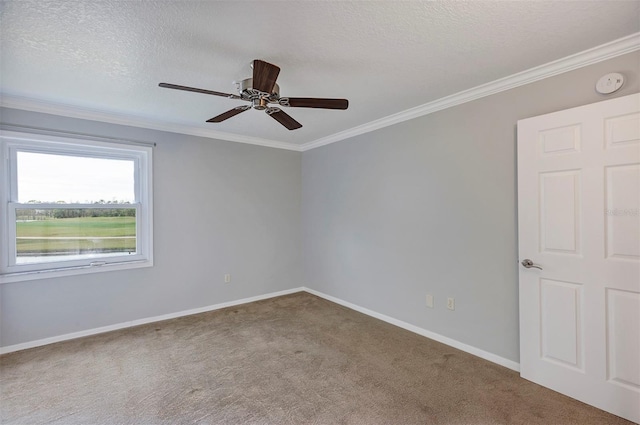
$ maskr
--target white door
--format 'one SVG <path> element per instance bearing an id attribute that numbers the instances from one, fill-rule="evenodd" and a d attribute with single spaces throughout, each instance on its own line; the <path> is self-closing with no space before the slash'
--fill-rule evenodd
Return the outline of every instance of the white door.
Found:
<path id="1" fill-rule="evenodd" d="M 518 199 L 519 261 L 531 260 L 533 266 L 519 266 L 520 344 L 521 377 L 633 421 L 640 422 L 640 93 L 518 121 Z"/>

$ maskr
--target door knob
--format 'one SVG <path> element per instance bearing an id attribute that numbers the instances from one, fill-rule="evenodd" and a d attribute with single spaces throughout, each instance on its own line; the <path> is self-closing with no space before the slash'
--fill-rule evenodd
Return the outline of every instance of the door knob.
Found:
<path id="1" fill-rule="evenodd" d="M 536 268 L 542 270 L 542 267 L 532 262 L 533 261 L 529 259 L 525 259 L 520 263 L 526 268 Z"/>

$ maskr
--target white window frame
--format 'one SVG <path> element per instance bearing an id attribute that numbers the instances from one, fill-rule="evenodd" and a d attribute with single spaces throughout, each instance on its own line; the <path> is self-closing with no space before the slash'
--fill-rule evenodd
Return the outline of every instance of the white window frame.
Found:
<path id="1" fill-rule="evenodd" d="M 0 203 L 1 207 L 0 222 L 0 283 L 73 275 L 153 266 L 152 162 L 152 146 L 144 144 L 108 141 L 93 137 L 60 136 L 47 134 L 35 134 L 12 131 L 1 131 L 0 136 L 0 147 L 3 165 L 0 172 Z M 22 204 L 17 201 L 17 152 L 25 152 L 68 155 L 80 157 L 126 160 L 134 161 L 134 183 L 135 202 L 126 205 L 126 208 L 136 208 L 136 254 L 98 256 L 87 258 L 71 258 L 67 260 L 22 264 L 16 264 L 16 209 L 48 208 L 67 209 L 100 208 L 100 209 L 123 208 L 123 204 Z"/>

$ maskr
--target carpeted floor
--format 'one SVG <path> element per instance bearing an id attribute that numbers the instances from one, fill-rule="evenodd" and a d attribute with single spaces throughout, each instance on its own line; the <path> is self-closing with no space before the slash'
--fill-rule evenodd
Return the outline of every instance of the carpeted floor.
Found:
<path id="1" fill-rule="evenodd" d="M 140 424 L 528 424 L 630 424 L 624 420 L 524 380 L 515 372 L 460 351 L 305 293 L 292 295 L 17 352 L 0 357 L 0 424 Z"/>

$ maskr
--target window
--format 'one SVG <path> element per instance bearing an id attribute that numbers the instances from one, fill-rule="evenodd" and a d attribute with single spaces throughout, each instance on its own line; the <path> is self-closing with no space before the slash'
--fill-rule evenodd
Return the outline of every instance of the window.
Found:
<path id="1" fill-rule="evenodd" d="M 84 140 L 66 137 L 3 132 L 0 141 L 4 160 L 0 180 L 3 190 L 0 199 L 2 203 L 0 282 L 146 266 L 152 266 L 152 187 L 151 170 L 152 148 L 147 146 L 109 142 L 96 139 Z"/>

